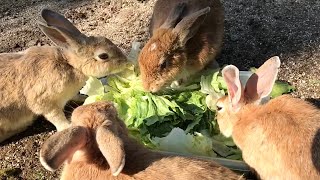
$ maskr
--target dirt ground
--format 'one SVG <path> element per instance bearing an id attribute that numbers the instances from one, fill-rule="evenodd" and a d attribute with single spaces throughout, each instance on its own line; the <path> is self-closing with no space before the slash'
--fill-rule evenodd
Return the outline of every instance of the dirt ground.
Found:
<path id="1" fill-rule="evenodd" d="M 220 57 L 216 60 L 221 64 L 234 64 L 244 71 L 253 66 L 258 67 L 268 58 L 274 55 L 278 55 L 282 61 L 279 79 L 284 80 L 294 85 L 297 89 L 294 96 L 306 99 L 320 107 L 320 1 L 316 0 L 223 0 L 225 11 L 225 38 L 223 50 Z M 49 8 L 61 12 L 72 21 L 83 32 L 88 35 L 99 35 L 106 36 L 127 53 L 133 40 L 144 42 L 148 39 L 148 28 L 149 20 L 155 0 L 146 1 L 128 0 L 80 0 L 76 1 L 68 0 L 0 0 L 0 52 L 13 52 L 22 50 L 35 45 L 53 44 L 40 31 L 35 22 L 40 19 L 39 14 L 42 8 Z M 40 147 L 44 140 L 54 133 L 54 126 L 42 119 L 38 119 L 33 126 L 24 132 L 0 144 L 0 169 L 17 168 L 10 179 L 57 179 L 59 172 L 55 173 L 48 172 L 41 166 L 38 156 Z M 0 173 L 0 178 L 5 179 Z"/>

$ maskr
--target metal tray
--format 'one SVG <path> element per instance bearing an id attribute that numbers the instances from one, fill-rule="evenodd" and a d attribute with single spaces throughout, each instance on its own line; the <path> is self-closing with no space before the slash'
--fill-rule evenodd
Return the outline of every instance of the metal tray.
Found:
<path id="1" fill-rule="evenodd" d="M 249 166 L 243 161 L 237 160 L 232 160 L 224 158 L 218 158 L 203 156 L 191 155 L 181 154 L 173 152 L 163 151 L 158 151 L 158 150 L 156 151 L 164 154 L 173 155 L 177 155 L 187 157 L 195 157 L 201 159 L 213 161 L 217 162 L 217 163 L 230 169 L 236 171 L 246 173 L 251 171 Z"/>

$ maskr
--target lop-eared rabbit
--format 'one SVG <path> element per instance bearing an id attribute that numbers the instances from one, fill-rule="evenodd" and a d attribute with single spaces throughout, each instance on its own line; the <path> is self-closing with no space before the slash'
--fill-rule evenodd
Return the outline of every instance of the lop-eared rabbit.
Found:
<path id="1" fill-rule="evenodd" d="M 118 118 L 117 112 L 113 104 L 108 102 L 98 102 L 82 106 L 75 109 L 71 118 L 72 122 L 72 126 L 51 136 L 43 145 L 40 152 L 40 161 L 45 168 L 51 171 L 58 169 L 65 162 L 62 172 L 61 180 L 77 180 L 82 179 L 91 180 L 120 179 L 124 180 L 131 179 L 152 180 L 156 179 L 163 180 L 224 179 L 242 179 L 242 177 L 230 170 L 211 161 L 175 156 L 166 155 L 161 153 L 152 151 L 144 147 L 128 136 L 128 131 L 123 121 Z"/>

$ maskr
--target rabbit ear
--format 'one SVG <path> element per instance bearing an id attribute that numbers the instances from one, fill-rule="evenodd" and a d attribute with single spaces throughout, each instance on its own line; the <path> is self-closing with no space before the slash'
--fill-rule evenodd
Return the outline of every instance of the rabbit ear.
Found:
<path id="1" fill-rule="evenodd" d="M 49 171 L 53 171 L 59 168 L 69 157 L 73 155 L 75 151 L 76 151 L 85 145 L 87 137 L 86 130 L 84 127 L 76 126 L 75 127 L 71 127 L 67 129 L 60 131 L 56 133 L 46 140 L 42 147 L 40 151 L 40 161 L 43 166 Z"/>
<path id="2" fill-rule="evenodd" d="M 199 28 L 205 20 L 205 16 L 210 12 L 210 7 L 206 7 L 183 18 L 176 26 L 173 30 L 173 32 L 175 32 L 179 34 L 179 39 L 182 45 L 185 45 L 187 41 L 195 35 Z"/>
<path id="3" fill-rule="evenodd" d="M 46 21 L 49 26 L 55 26 L 53 27 L 64 29 L 73 34 L 76 36 L 78 36 L 82 34 L 75 26 L 62 15 L 51 10 L 47 9 L 43 9 L 41 12 L 41 15 L 45 21 Z"/>
<path id="4" fill-rule="evenodd" d="M 103 155 L 106 159 L 110 167 L 113 176 L 117 176 L 122 170 L 125 164 L 125 154 L 124 147 L 122 139 L 118 136 L 118 133 L 115 128 L 111 121 L 107 120 L 97 129 L 96 136 L 96 140 L 99 148 Z"/>
<path id="5" fill-rule="evenodd" d="M 274 56 L 268 60 L 261 66 L 259 68 L 247 81 L 244 93 L 246 98 L 251 101 L 261 100 L 263 98 L 268 96 L 271 92 L 279 70 L 280 66 L 280 60 L 278 56 Z"/>
<path id="6" fill-rule="evenodd" d="M 228 91 L 228 96 L 230 101 L 232 105 L 233 110 L 236 111 L 239 109 L 241 100 L 242 100 L 242 96 L 243 92 L 241 84 L 239 77 L 239 72 L 238 68 L 233 65 L 229 65 L 225 67 L 224 67 L 222 71 L 222 75 L 227 85 Z"/>
<path id="7" fill-rule="evenodd" d="M 46 22 L 47 23 L 38 22 L 39 26 L 44 33 L 57 45 L 66 48 L 74 46 L 79 46 L 79 44 L 81 44 L 86 40 L 86 36 L 79 31 L 76 27 L 63 16 L 53 11 L 47 9 L 43 9 L 41 13 L 41 15 Z"/>
<path id="8" fill-rule="evenodd" d="M 184 10 L 186 6 L 186 3 L 179 3 L 175 6 L 174 10 L 173 8 L 165 21 L 161 26 L 160 28 L 164 28 L 166 29 L 170 28 L 174 28 L 178 22 L 178 21 L 181 17 Z"/>

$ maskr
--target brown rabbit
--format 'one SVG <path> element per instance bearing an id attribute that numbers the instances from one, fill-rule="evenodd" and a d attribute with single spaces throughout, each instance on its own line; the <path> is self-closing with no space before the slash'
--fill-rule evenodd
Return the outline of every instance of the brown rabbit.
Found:
<path id="1" fill-rule="evenodd" d="M 69 180 L 78 179 L 94 180 L 117 179 L 136 179 L 151 180 L 155 179 L 164 180 L 168 179 L 172 180 L 177 179 L 181 180 L 208 179 L 243 179 L 243 177 L 222 166 L 210 161 L 163 154 L 158 152 L 154 152 L 144 147 L 128 136 L 127 129 L 123 121 L 118 118 L 117 112 L 113 104 L 108 102 L 97 102 L 92 104 L 81 106 L 75 109 L 71 118 L 72 126 L 51 136 L 43 145 L 40 151 L 40 161 L 45 168 L 52 171 L 57 169 L 66 161 L 62 174 L 61 179 Z"/>
<path id="2" fill-rule="evenodd" d="M 245 162 L 255 169 L 262 179 L 305 179 L 320 179 L 320 110 L 303 100 L 286 95 L 273 99 L 263 105 L 259 102 L 270 93 L 274 84 L 280 65 L 280 61 L 278 57 L 273 57 L 265 62 L 249 79 L 243 88 L 239 80 L 239 70 L 233 65 L 226 66 L 222 71 L 223 77 L 227 84 L 229 96 L 221 98 L 217 103 L 217 107 L 218 111 L 217 118 L 220 129 L 223 134 L 227 136 L 232 136 L 236 144 L 242 151 Z"/>
<path id="3" fill-rule="evenodd" d="M 216 63 L 215 59 L 221 50 L 223 40 L 224 26 L 224 14 L 223 7 L 219 0 L 158 0 L 154 7 L 150 28 L 151 37 L 141 51 L 138 60 L 142 78 L 143 85 L 146 91 L 156 92 L 170 85 L 179 85 L 188 78 L 202 70 L 211 63 Z"/>
<path id="4" fill-rule="evenodd" d="M 14 53 L 6 53 L 0 54 L 0 142 L 19 132 L 23 131 L 26 127 L 32 123 L 36 115 L 44 115 L 59 131 L 69 126 L 69 123 L 64 114 L 63 109 L 67 101 L 77 94 L 88 78 L 88 76 L 103 77 L 109 74 L 116 73 L 122 70 L 128 66 L 128 62 L 124 54 L 109 40 L 103 37 L 88 37 L 83 34 L 66 19 L 61 15 L 50 10 L 44 9 L 41 14 L 46 23 L 39 23 L 41 29 L 57 46 L 32 47 L 22 52 Z"/>

